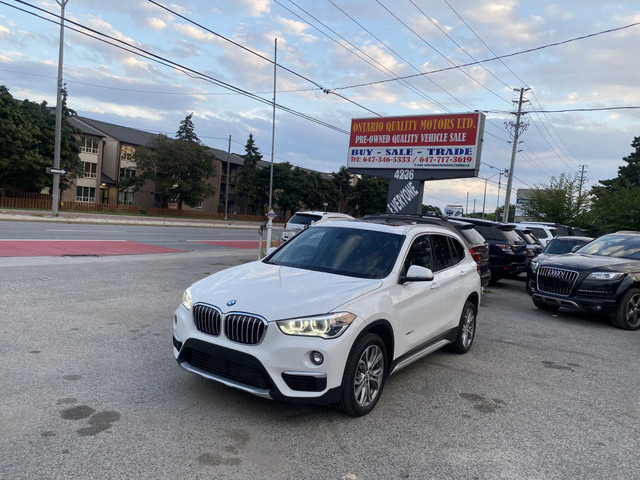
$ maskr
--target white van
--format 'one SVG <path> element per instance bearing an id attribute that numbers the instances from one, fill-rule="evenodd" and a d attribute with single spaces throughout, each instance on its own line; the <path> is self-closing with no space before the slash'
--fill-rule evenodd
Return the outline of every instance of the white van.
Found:
<path id="1" fill-rule="evenodd" d="M 301 231 L 316 223 L 334 220 L 354 220 L 354 217 L 343 213 L 333 212 L 311 211 L 301 211 L 294 214 L 285 225 L 282 235 L 282 241 L 285 242 Z"/>
<path id="2" fill-rule="evenodd" d="M 532 232 L 544 246 L 553 238 L 557 235 L 556 228 L 548 223 L 542 222 L 529 222 L 523 221 L 518 224 L 532 231 Z"/>

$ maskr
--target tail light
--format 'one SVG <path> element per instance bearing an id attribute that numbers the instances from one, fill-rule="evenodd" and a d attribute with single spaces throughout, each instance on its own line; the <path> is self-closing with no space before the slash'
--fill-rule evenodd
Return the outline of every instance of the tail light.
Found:
<path id="1" fill-rule="evenodd" d="M 512 248 L 510 245 L 502 244 L 496 244 L 496 247 L 500 248 L 502 250 L 506 253 L 512 253 Z"/>
<path id="2" fill-rule="evenodd" d="M 482 256 L 481 252 L 477 250 L 474 248 L 470 248 L 469 251 L 473 259 L 478 263 L 480 262 Z"/>
<path id="3" fill-rule="evenodd" d="M 527 257 L 532 258 L 536 256 L 537 255 L 535 250 L 534 248 L 530 248 L 528 247 L 526 251 L 526 253 Z"/>

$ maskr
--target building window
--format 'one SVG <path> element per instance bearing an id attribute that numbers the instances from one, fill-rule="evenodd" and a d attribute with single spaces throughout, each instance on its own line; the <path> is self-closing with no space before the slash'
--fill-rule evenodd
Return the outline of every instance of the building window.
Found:
<path id="1" fill-rule="evenodd" d="M 80 146 L 81 152 L 97 154 L 98 152 L 98 139 L 94 137 L 91 137 L 83 135 L 80 138 Z"/>
<path id="2" fill-rule="evenodd" d="M 84 178 L 97 178 L 97 165 L 96 163 L 88 162 L 83 162 L 84 170 Z"/>
<path id="3" fill-rule="evenodd" d="M 126 190 L 128 191 L 122 191 L 118 193 L 118 204 L 127 205 L 133 205 L 134 203 L 134 192 L 132 191 Z"/>
<path id="4" fill-rule="evenodd" d="M 135 148 L 131 146 L 126 145 L 122 145 L 121 148 L 121 160 L 132 161 L 135 150 Z"/>
<path id="5" fill-rule="evenodd" d="M 120 179 L 130 178 L 131 177 L 135 177 L 136 175 L 136 170 L 132 168 L 120 168 Z"/>
<path id="6" fill-rule="evenodd" d="M 76 202 L 95 202 L 95 187 L 84 187 L 78 186 L 76 190 Z"/>

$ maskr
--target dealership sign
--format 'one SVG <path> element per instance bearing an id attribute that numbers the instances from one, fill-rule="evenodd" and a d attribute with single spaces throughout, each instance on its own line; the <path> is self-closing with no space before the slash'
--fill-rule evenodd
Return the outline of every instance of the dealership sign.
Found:
<path id="1" fill-rule="evenodd" d="M 357 171 L 369 169 L 436 170 L 475 170 L 479 168 L 481 144 L 484 124 L 484 114 L 477 112 L 472 113 L 352 119 L 347 167 L 351 170 Z M 458 176 L 468 176 L 468 174 L 458 175 L 452 174 L 451 178 Z"/>

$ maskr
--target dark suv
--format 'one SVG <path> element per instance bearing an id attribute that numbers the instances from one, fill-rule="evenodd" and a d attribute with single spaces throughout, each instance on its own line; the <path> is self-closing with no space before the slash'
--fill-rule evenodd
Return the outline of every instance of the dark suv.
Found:
<path id="1" fill-rule="evenodd" d="M 390 214 L 386 213 L 365 216 L 360 220 L 373 222 L 393 224 L 412 224 L 421 223 L 441 225 L 456 231 L 462 238 L 472 257 L 476 262 L 478 266 L 478 272 L 481 278 L 481 282 L 483 287 L 487 286 L 491 279 L 491 272 L 489 268 L 489 248 L 488 244 L 482 235 L 475 229 L 474 225 L 467 222 L 458 221 L 461 219 L 443 216 L 433 215 Z"/>
<path id="2" fill-rule="evenodd" d="M 545 258 L 539 261 L 534 259 L 531 264 L 531 279 L 529 286 L 534 304 L 540 309 L 554 311 L 562 307 L 605 315 L 609 317 L 612 324 L 620 328 L 631 330 L 640 330 L 640 232 L 619 232 L 600 237 L 581 247 L 573 253 Z"/>
<path id="3" fill-rule="evenodd" d="M 516 232 L 514 224 L 508 224 L 481 219 L 464 217 L 455 219 L 473 224 L 476 230 L 482 235 L 489 245 L 489 267 L 491 274 L 491 281 L 495 282 L 506 276 L 512 276 L 525 271 L 526 255 L 526 244 Z"/>

